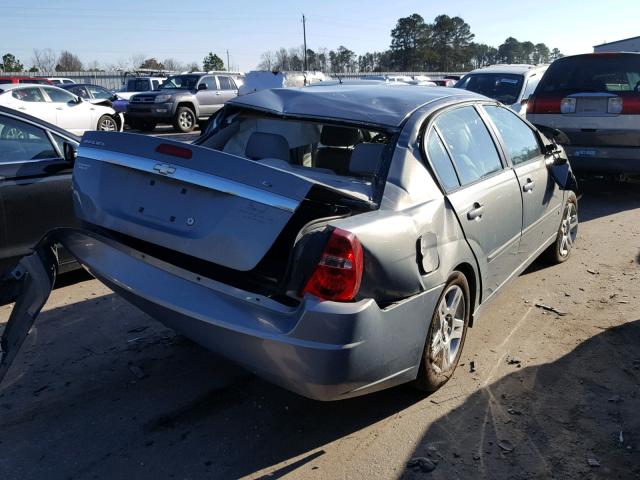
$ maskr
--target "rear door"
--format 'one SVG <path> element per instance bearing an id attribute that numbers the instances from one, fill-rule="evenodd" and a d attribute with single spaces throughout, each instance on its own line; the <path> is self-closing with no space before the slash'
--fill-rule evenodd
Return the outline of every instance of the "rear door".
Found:
<path id="1" fill-rule="evenodd" d="M 482 300 L 492 295 L 509 277 L 519 265 L 517 253 L 522 229 L 522 201 L 518 181 L 513 170 L 504 166 L 493 138 L 474 106 L 464 106 L 443 112 L 435 119 L 434 127 L 454 165 L 460 186 L 449 192 L 447 197 L 455 210 L 467 239 L 477 259 L 482 279 Z"/>
<path id="2" fill-rule="evenodd" d="M 219 86 L 220 96 L 220 106 L 229 100 L 230 100 L 237 96 L 237 87 L 235 83 L 231 77 L 226 75 L 218 75 L 217 78 Z"/>
<path id="3" fill-rule="evenodd" d="M 505 152 L 513 166 L 522 192 L 523 206 L 523 231 L 519 250 L 521 261 L 525 261 L 548 240 L 556 234 L 559 226 L 563 194 L 547 168 L 544 155 L 541 149 L 538 136 L 530 126 L 518 116 L 508 109 L 495 105 L 484 105 L 484 109 L 498 133 Z"/>
<path id="4" fill-rule="evenodd" d="M 5 219 L 0 227 L 0 262 L 26 254 L 51 228 L 74 225 L 74 219 L 71 190 L 71 167 L 62 157 L 61 153 L 45 130 L 35 125 L 5 114 L 0 114 L 0 196 Z"/>

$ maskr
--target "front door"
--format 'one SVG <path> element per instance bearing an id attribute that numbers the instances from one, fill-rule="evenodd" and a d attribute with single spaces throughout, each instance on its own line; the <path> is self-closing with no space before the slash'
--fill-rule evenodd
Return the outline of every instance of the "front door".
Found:
<path id="1" fill-rule="evenodd" d="M 541 149 L 538 137 L 532 128 L 520 117 L 504 107 L 493 105 L 485 105 L 484 108 L 499 134 L 507 154 L 510 159 L 517 177 L 522 194 L 523 202 L 523 229 L 519 252 L 520 261 L 525 261 L 557 233 L 560 222 L 563 194 L 547 168 L 544 155 Z"/>
<path id="2" fill-rule="evenodd" d="M 50 99 L 50 103 L 54 105 L 56 113 L 56 125 L 77 134 L 82 134 L 84 131 L 96 129 L 97 125 L 97 119 L 93 119 L 95 107 L 91 103 L 83 101 L 79 102 L 76 96 L 64 90 L 50 87 L 42 87 Z"/>
<path id="3" fill-rule="evenodd" d="M 522 201 L 518 181 L 513 170 L 504 166 L 494 142 L 485 124 L 473 106 L 454 108 L 441 114 L 435 119 L 435 126 L 455 167 L 461 185 L 446 195 L 456 212 L 462 228 L 479 265 L 482 282 L 482 295 L 483 301 L 494 293 L 510 276 L 518 266 L 517 255 L 522 226 Z"/>
<path id="4" fill-rule="evenodd" d="M 217 106 L 220 101 L 220 93 L 214 76 L 205 76 L 200 80 L 199 84 L 203 84 L 206 85 L 206 90 L 198 89 L 196 95 L 199 107 L 199 118 L 207 118 L 213 114 L 217 110 Z"/>

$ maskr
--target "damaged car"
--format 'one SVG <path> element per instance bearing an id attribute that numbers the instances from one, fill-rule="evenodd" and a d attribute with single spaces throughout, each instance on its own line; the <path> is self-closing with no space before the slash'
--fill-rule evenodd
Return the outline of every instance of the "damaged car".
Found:
<path id="1" fill-rule="evenodd" d="M 194 144 L 123 133 L 87 132 L 78 150 L 73 173 L 74 203 L 82 228 L 50 231 L 33 254 L 24 258 L 3 284 L 15 290 L 16 302 L 3 335 L 0 378 L 5 374 L 49 294 L 55 278 L 55 243 L 61 243 L 91 274 L 143 311 L 196 342 L 283 387 L 313 399 L 334 400 L 357 396 L 410 381 L 428 393 L 440 388 L 452 376 L 461 354 L 467 332 L 496 294 L 542 253 L 555 263 L 566 261 L 576 240 L 578 221 L 574 179 L 563 150 L 523 119 L 494 100 L 464 90 L 402 86 L 336 84 L 331 86 L 265 90 L 230 100 Z"/>

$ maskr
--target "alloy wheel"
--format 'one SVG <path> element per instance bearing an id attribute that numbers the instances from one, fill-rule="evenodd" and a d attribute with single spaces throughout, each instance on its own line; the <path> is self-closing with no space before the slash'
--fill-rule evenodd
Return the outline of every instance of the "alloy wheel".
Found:
<path id="1" fill-rule="evenodd" d="M 463 291 L 459 285 L 451 285 L 442 297 L 438 307 L 437 314 L 433 321 L 437 322 L 433 329 L 433 333 L 430 346 L 429 356 L 431 365 L 435 372 L 440 373 L 448 371 L 454 364 L 460 348 L 465 325 L 466 305 Z"/>
<path id="2" fill-rule="evenodd" d="M 577 235 L 578 219 L 576 205 L 570 201 L 567 206 L 565 214 L 561 224 L 561 234 L 560 255 L 565 258 L 571 251 Z"/>

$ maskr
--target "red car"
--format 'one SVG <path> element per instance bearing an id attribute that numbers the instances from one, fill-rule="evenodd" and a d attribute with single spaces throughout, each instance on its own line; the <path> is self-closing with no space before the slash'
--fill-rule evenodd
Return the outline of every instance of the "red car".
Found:
<path id="1" fill-rule="evenodd" d="M 33 84 L 41 84 L 54 85 L 50 80 L 44 78 L 40 78 L 21 76 L 0 76 L 0 84 L 30 83 Z"/>

